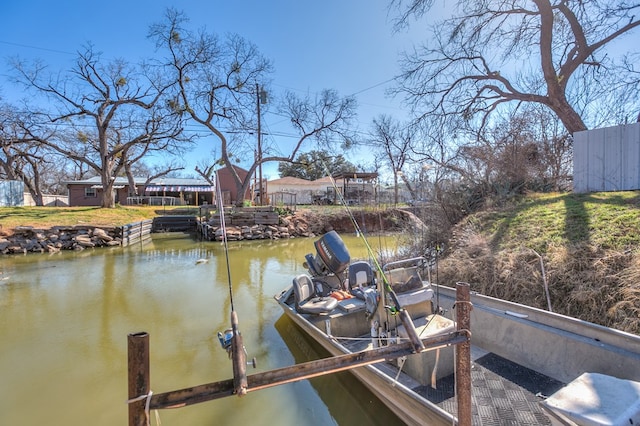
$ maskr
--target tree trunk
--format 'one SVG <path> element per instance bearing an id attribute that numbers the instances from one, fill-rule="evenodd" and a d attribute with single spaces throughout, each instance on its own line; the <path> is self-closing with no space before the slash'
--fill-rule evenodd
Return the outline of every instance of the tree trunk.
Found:
<path id="1" fill-rule="evenodd" d="M 548 105 L 558 116 L 569 134 L 573 135 L 576 132 L 588 130 L 579 114 L 575 110 L 564 98 L 561 99 L 552 99 L 550 105 Z"/>
<path id="2" fill-rule="evenodd" d="M 125 167 L 126 174 L 128 181 L 129 188 L 128 192 L 129 196 L 139 196 L 139 194 L 138 189 L 136 185 L 135 180 L 130 167 L 126 166 Z"/>
<path id="3" fill-rule="evenodd" d="M 540 40 L 539 44 L 541 65 L 547 89 L 547 102 L 545 102 L 556 114 L 570 134 L 587 129 L 581 117 L 569 103 L 566 97 L 566 89 L 570 75 L 562 76 L 557 76 L 553 61 L 553 49 L 554 13 L 549 1 L 545 0 L 533 0 L 540 12 Z"/>
<path id="4" fill-rule="evenodd" d="M 107 171 L 103 170 L 101 177 L 103 190 L 102 197 L 101 207 L 106 208 L 112 208 L 115 206 L 114 197 L 114 183 L 115 179 L 112 179 L 111 174 Z"/>
<path id="5" fill-rule="evenodd" d="M 397 171 L 395 171 L 394 174 L 394 205 L 396 205 L 397 207 L 398 201 L 398 178 Z"/>

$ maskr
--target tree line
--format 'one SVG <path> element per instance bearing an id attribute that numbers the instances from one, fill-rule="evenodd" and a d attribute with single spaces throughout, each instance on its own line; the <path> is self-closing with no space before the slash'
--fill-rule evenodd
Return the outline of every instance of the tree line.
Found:
<path id="1" fill-rule="evenodd" d="M 640 121 L 640 74 L 636 64 L 640 56 L 633 40 L 637 35 L 639 3 L 626 1 L 516 0 L 477 0 L 440 3 L 429 0 L 391 0 L 389 4 L 395 31 L 420 28 L 425 39 L 406 49 L 399 62 L 400 70 L 393 93 L 411 107 L 412 115 L 402 122 L 388 116 L 376 117 L 370 133 L 380 150 L 380 160 L 391 173 L 396 184 L 400 182 L 416 198 L 428 198 L 437 202 L 448 222 L 455 223 L 462 216 L 486 204 L 487 200 L 500 202 L 528 191 L 569 190 L 572 186 L 573 133 L 595 128 Z"/>
<path id="2" fill-rule="evenodd" d="M 401 98 L 413 113 L 401 118 L 383 114 L 373 119 L 367 132 L 355 131 L 357 100 L 327 89 L 316 95 L 274 94 L 268 84 L 273 65 L 253 43 L 236 34 L 222 36 L 203 29 L 190 29 L 188 17 L 176 9 L 168 9 L 161 21 L 150 26 L 148 34 L 156 49 L 155 55 L 136 65 L 123 59 L 105 60 L 93 45 L 82 46 L 70 71 L 63 73 L 50 72 L 44 64 L 10 58 L 12 82 L 21 85 L 29 95 L 21 105 L 0 101 L 0 177 L 21 180 L 38 204 L 45 192 L 62 193 L 61 182 L 99 174 L 104 189 L 102 207 L 113 207 L 112 190 L 115 176 L 127 176 L 133 189 L 133 175 L 153 179 L 183 170 L 178 159 L 203 135 L 216 141 L 209 158 L 203 159 L 193 171 L 209 181 L 217 168 L 242 162 L 250 165 L 244 180 L 230 167 L 239 193 L 245 193 L 255 172 L 265 163 L 278 162 L 281 175 L 317 175 L 319 163 L 382 173 L 396 190 L 394 202 L 401 201 L 397 188 L 405 188 L 413 199 L 437 199 L 453 221 L 491 197 L 505 198 L 530 190 L 561 190 L 571 188 L 572 134 L 589 128 L 639 121 L 637 51 L 619 44 L 636 32 L 638 4 L 625 1 L 516 0 L 462 1 L 447 4 L 436 22 L 429 18 L 439 5 L 431 0 L 390 0 L 389 7 L 396 31 L 423 28 L 426 39 L 406 48 L 391 95 Z M 269 108 L 290 123 L 296 138 L 286 153 L 271 140 L 260 144 L 259 109 L 269 96 Z M 342 154 L 355 145 L 366 145 L 374 155 L 371 164 L 345 164 Z M 163 158 L 149 166 L 148 158 Z"/>
<path id="3" fill-rule="evenodd" d="M 256 45 L 236 34 L 222 36 L 203 30 L 190 30 L 187 16 L 175 9 L 167 9 L 163 21 L 149 26 L 149 37 L 156 45 L 157 55 L 137 65 L 122 59 L 104 60 L 92 45 L 85 45 L 68 73 L 52 73 L 40 62 L 27 63 L 15 57 L 11 61 L 13 81 L 34 95 L 19 106 L 3 103 L 1 107 L 1 141 L 3 149 L 0 165 L 5 178 L 22 180 L 39 205 L 45 190 L 57 192 L 54 182 L 60 183 L 65 177 L 82 178 L 88 175 L 100 175 L 103 191 L 102 207 L 114 207 L 113 191 L 115 176 L 128 176 L 130 189 L 136 190 L 133 175 L 146 176 L 148 181 L 183 169 L 176 159 L 189 150 L 199 136 L 212 137 L 217 141 L 210 158 L 204 158 L 194 171 L 211 182 L 215 168 L 254 158 L 245 179 L 230 166 L 239 193 L 244 194 L 257 167 L 269 161 L 292 161 L 306 143 L 328 144 L 347 143 L 350 136 L 349 126 L 355 115 L 356 100 L 339 96 L 335 91 L 327 89 L 315 96 L 300 96 L 286 92 L 275 109 L 288 119 L 297 135 L 297 141 L 289 153 L 282 154 L 276 147 L 266 146 L 257 153 L 251 136 L 256 132 L 256 102 L 272 71 L 272 63 L 260 53 Z M 145 161 L 155 154 L 166 161 L 150 168 Z M 196 133 L 185 128 L 194 123 L 199 129 Z"/>

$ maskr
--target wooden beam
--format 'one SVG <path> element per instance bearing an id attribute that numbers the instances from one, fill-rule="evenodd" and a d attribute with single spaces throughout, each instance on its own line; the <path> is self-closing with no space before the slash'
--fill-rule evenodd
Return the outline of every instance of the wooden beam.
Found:
<path id="1" fill-rule="evenodd" d="M 247 376 L 247 392 L 255 391 L 346 370 L 400 357 L 414 353 L 412 341 L 399 344 L 391 345 L 369 350 L 317 360 Z M 233 378 L 221 381 L 153 395 L 150 402 L 150 409 L 157 409 L 176 408 L 225 397 L 235 394 L 235 387 Z M 467 329 L 442 335 L 424 338 L 421 342 L 426 351 L 458 344 L 470 341 L 470 335 Z"/>

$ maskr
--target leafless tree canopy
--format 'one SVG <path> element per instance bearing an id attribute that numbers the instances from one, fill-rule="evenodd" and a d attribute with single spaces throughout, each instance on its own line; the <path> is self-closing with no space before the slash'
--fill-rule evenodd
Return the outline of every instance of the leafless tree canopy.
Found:
<path id="1" fill-rule="evenodd" d="M 381 163 L 386 165 L 391 171 L 394 183 L 394 203 L 399 203 L 398 185 L 398 181 L 402 180 L 414 199 L 418 198 L 412 180 L 405 175 L 405 166 L 410 159 L 412 148 L 415 144 L 413 138 L 416 132 L 414 127 L 404 125 L 391 117 L 387 115 L 381 115 L 373 120 L 372 142 L 376 145 L 380 157 Z"/>
<path id="2" fill-rule="evenodd" d="M 286 93 L 277 111 L 289 120 L 299 137 L 288 154 L 279 149 L 271 149 L 268 145 L 259 150 L 255 150 L 255 137 L 257 125 L 256 103 L 258 94 L 265 84 L 272 69 L 270 61 L 263 57 L 256 46 L 238 35 L 231 34 L 223 38 L 204 30 L 196 32 L 190 31 L 186 28 L 187 16 L 173 9 L 169 9 L 163 22 L 151 27 L 150 35 L 156 42 L 158 47 L 168 52 L 164 65 L 176 83 L 176 93 L 172 103 L 174 108 L 208 130 L 219 142 L 220 159 L 214 159 L 208 166 L 198 167 L 198 173 L 205 177 L 210 176 L 213 163 L 230 166 L 240 158 L 244 160 L 254 155 L 254 161 L 245 180 L 241 179 L 234 168 L 229 169 L 235 180 L 239 195 L 245 193 L 258 166 L 271 161 L 292 161 L 299 152 L 305 141 L 313 139 L 319 142 L 329 142 L 332 136 L 347 134 L 347 122 L 354 116 L 355 102 L 352 98 L 341 99 L 335 91 L 327 90 L 315 97 L 300 97 Z M 227 138 L 230 134 L 235 136 L 232 140 Z"/>
<path id="3" fill-rule="evenodd" d="M 48 148 L 38 143 L 38 138 L 51 136 L 48 129 L 43 129 L 31 122 L 31 114 L 20 114 L 12 105 L 1 103 L 0 108 L 0 178 L 5 179 L 22 181 L 26 190 L 30 193 L 37 205 L 43 205 L 43 192 L 56 184 L 51 181 L 51 174 L 62 170 L 60 159 Z"/>
<path id="4" fill-rule="evenodd" d="M 546 106 L 555 113 L 570 134 L 598 125 L 635 119 L 638 112 L 637 79 L 629 81 L 624 73 L 627 55 L 634 52 L 619 52 L 613 49 L 620 38 L 632 36 L 640 22 L 637 17 L 640 4 L 623 0 L 611 1 L 589 0 L 582 1 L 554 0 L 458 0 L 455 14 L 432 26 L 428 40 L 405 55 L 403 62 L 402 84 L 398 91 L 405 95 L 423 120 L 435 114 L 457 116 L 468 122 L 478 120 L 478 126 L 487 125 L 489 115 L 506 103 L 532 102 Z M 397 12 L 397 27 L 420 24 L 434 6 L 433 0 L 391 0 L 391 8 Z M 631 97 L 629 89 L 635 82 L 635 89 Z"/>
<path id="5" fill-rule="evenodd" d="M 102 207 L 114 207 L 113 188 L 114 178 L 129 169 L 152 151 L 166 151 L 181 152 L 183 139 L 181 116 L 165 101 L 165 95 L 172 84 L 150 67 L 134 65 L 119 59 L 106 62 L 94 51 L 92 46 L 87 46 L 85 50 L 79 53 L 74 67 L 68 72 L 61 74 L 50 73 L 39 63 L 27 64 L 15 59 L 16 80 L 38 95 L 44 95 L 48 101 L 42 106 L 33 105 L 30 110 L 33 116 L 39 116 L 41 120 L 25 128 L 35 142 L 59 153 L 71 160 L 85 165 L 101 176 L 103 191 Z M 34 132 L 36 125 L 45 128 L 56 129 L 45 136 L 45 132 Z"/>

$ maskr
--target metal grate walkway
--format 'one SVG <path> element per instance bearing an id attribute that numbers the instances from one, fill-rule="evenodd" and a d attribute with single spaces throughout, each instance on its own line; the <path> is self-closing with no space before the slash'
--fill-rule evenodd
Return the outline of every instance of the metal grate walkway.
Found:
<path id="1" fill-rule="evenodd" d="M 492 353 L 488 353 L 472 361 L 472 416 L 473 424 L 478 426 L 493 425 L 505 426 L 510 425 L 550 425 L 551 423 L 541 410 L 539 403 L 544 396 L 549 396 L 564 385 L 563 383 L 507 360 Z M 445 410 L 455 415 L 457 407 L 454 389 L 454 376 L 450 375 L 437 381 L 436 385 L 437 389 L 433 389 L 429 386 L 420 386 L 416 391 Z"/>

